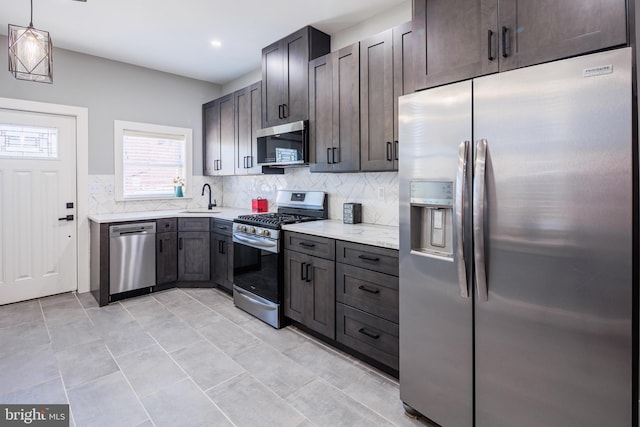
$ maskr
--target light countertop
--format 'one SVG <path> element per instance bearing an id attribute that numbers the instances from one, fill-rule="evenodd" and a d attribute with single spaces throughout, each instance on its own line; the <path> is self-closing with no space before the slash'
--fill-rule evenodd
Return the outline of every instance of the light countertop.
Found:
<path id="1" fill-rule="evenodd" d="M 399 248 L 399 227 L 369 224 L 345 224 L 340 220 L 320 220 L 302 223 L 284 225 L 283 229 L 287 231 L 291 231 L 336 239 L 375 246 L 395 249 Z"/>
<path id="2" fill-rule="evenodd" d="M 395 249 L 399 249 L 399 231 L 398 227 L 370 224 L 345 224 L 340 220 L 321 220 L 302 223 L 283 225 L 284 230 L 314 235 L 380 247 Z M 243 209 L 223 207 L 215 207 L 210 213 L 205 210 L 197 210 L 197 212 L 185 212 L 185 210 L 147 211 L 89 215 L 90 220 L 99 223 L 112 223 L 145 220 L 174 217 L 211 217 L 232 220 L 239 215 L 252 213 L 250 209 Z"/>
<path id="3" fill-rule="evenodd" d="M 205 209 L 192 210 L 190 213 L 186 210 L 152 211 L 128 212 L 105 214 L 96 214 L 87 216 L 90 220 L 99 223 L 108 223 L 156 219 L 160 218 L 179 217 L 211 217 L 229 220 L 235 219 L 238 215 L 251 214 L 251 209 L 243 209 L 223 207 L 214 207 L 210 212 Z"/>

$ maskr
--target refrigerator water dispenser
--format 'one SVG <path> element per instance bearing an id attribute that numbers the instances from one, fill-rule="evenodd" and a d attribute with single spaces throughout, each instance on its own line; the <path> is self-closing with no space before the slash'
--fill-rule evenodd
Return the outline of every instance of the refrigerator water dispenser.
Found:
<path id="1" fill-rule="evenodd" d="M 453 217 L 454 185 L 452 181 L 417 181 L 410 181 L 411 229 L 411 248 L 414 253 L 453 261 Z"/>

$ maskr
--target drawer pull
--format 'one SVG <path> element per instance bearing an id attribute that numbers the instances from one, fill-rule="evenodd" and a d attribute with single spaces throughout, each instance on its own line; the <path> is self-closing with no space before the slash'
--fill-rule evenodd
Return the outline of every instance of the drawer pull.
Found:
<path id="1" fill-rule="evenodd" d="M 315 244 L 309 243 L 302 241 L 303 242 L 299 242 L 299 245 L 304 247 L 311 248 L 315 247 Z"/>
<path id="2" fill-rule="evenodd" d="M 373 339 L 379 339 L 381 335 L 367 331 L 365 328 L 361 328 L 357 331 L 360 333 Z"/>
<path id="3" fill-rule="evenodd" d="M 367 255 L 362 254 L 358 256 L 361 259 L 369 261 L 373 261 L 376 262 L 380 260 L 380 258 L 376 257 L 369 256 Z"/>
<path id="4" fill-rule="evenodd" d="M 378 294 L 381 292 L 377 289 L 375 289 L 369 288 L 363 285 L 361 285 L 357 288 L 363 291 L 368 292 L 374 294 Z"/>

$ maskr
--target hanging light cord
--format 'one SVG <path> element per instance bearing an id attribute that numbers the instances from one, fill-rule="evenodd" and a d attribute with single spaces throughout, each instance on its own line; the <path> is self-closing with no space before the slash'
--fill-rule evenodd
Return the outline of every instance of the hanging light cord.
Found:
<path id="1" fill-rule="evenodd" d="M 30 27 L 33 27 L 33 22 L 32 24 L 33 18 L 33 0 L 31 0 L 31 10 L 30 23 Z"/>

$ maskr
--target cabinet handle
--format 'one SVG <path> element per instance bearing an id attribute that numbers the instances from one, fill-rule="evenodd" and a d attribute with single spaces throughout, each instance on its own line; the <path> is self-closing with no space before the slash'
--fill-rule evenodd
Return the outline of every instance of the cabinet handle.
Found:
<path id="1" fill-rule="evenodd" d="M 397 141 L 393 141 L 395 142 L 395 159 L 397 162 L 398 158 L 398 153 L 399 145 L 399 141 L 395 140 Z"/>
<path id="2" fill-rule="evenodd" d="M 227 229 L 227 226 L 217 226 L 218 229 L 225 230 Z"/>
<path id="3" fill-rule="evenodd" d="M 392 143 L 389 141 L 387 141 L 386 144 L 386 157 L 387 161 L 392 161 Z"/>
<path id="4" fill-rule="evenodd" d="M 278 115 L 279 119 L 280 119 L 284 118 L 282 116 L 282 105 L 281 103 L 278 107 Z"/>
<path id="5" fill-rule="evenodd" d="M 285 119 L 288 118 L 288 112 L 287 114 L 288 105 L 286 104 L 282 104 L 283 117 L 281 118 Z"/>
<path id="6" fill-rule="evenodd" d="M 159 252 L 162 253 L 163 251 L 163 240 L 161 240 L 163 239 L 159 240 Z"/>
<path id="7" fill-rule="evenodd" d="M 493 42 L 492 44 L 493 38 L 493 34 L 494 34 L 492 30 L 488 30 L 487 42 L 488 54 L 488 60 L 492 62 L 495 58 L 493 54 Z"/>
<path id="8" fill-rule="evenodd" d="M 220 241 L 220 245 L 221 249 L 220 252 L 221 254 L 225 254 L 225 243 L 227 242 L 223 241 Z"/>
<path id="9" fill-rule="evenodd" d="M 305 247 L 310 248 L 314 248 L 315 246 L 315 244 L 310 243 L 302 241 L 303 242 L 299 242 L 299 245 Z"/>
<path id="10" fill-rule="evenodd" d="M 366 292 L 374 294 L 378 294 L 381 292 L 377 289 L 374 289 L 367 287 L 363 285 L 361 285 L 357 288 L 359 289 Z"/>
<path id="11" fill-rule="evenodd" d="M 179 238 L 178 244 L 179 250 L 182 250 L 183 248 L 183 238 Z"/>
<path id="12" fill-rule="evenodd" d="M 311 275 L 310 272 L 310 267 L 313 265 L 309 264 L 306 264 L 305 270 L 306 282 L 311 282 L 312 280 L 312 274 L 313 270 L 311 270 Z"/>
<path id="13" fill-rule="evenodd" d="M 332 150 L 332 159 L 334 164 L 340 162 L 339 156 L 338 155 L 338 160 L 336 160 L 336 150 L 338 149 L 337 147 L 333 147 Z M 338 153 L 339 155 L 339 152 Z"/>
<path id="14" fill-rule="evenodd" d="M 305 274 L 305 267 L 306 263 L 301 263 L 300 280 L 302 281 L 306 281 Z"/>
<path id="15" fill-rule="evenodd" d="M 360 333 L 371 338 L 376 339 L 380 338 L 380 334 L 374 333 L 368 331 L 364 328 L 361 328 L 357 331 Z"/>
<path id="16" fill-rule="evenodd" d="M 327 164 L 332 164 L 332 161 L 330 160 L 331 152 L 331 148 L 327 148 Z"/>
<path id="17" fill-rule="evenodd" d="M 358 258 L 369 261 L 373 261 L 376 262 L 380 260 L 380 258 L 376 257 L 374 257 L 370 256 L 362 254 L 358 256 Z"/>
<path id="18" fill-rule="evenodd" d="M 502 48 L 503 52 L 502 55 L 505 59 L 506 58 L 510 55 L 509 54 L 507 47 L 507 43 L 509 30 L 506 26 L 502 26 Z"/>

